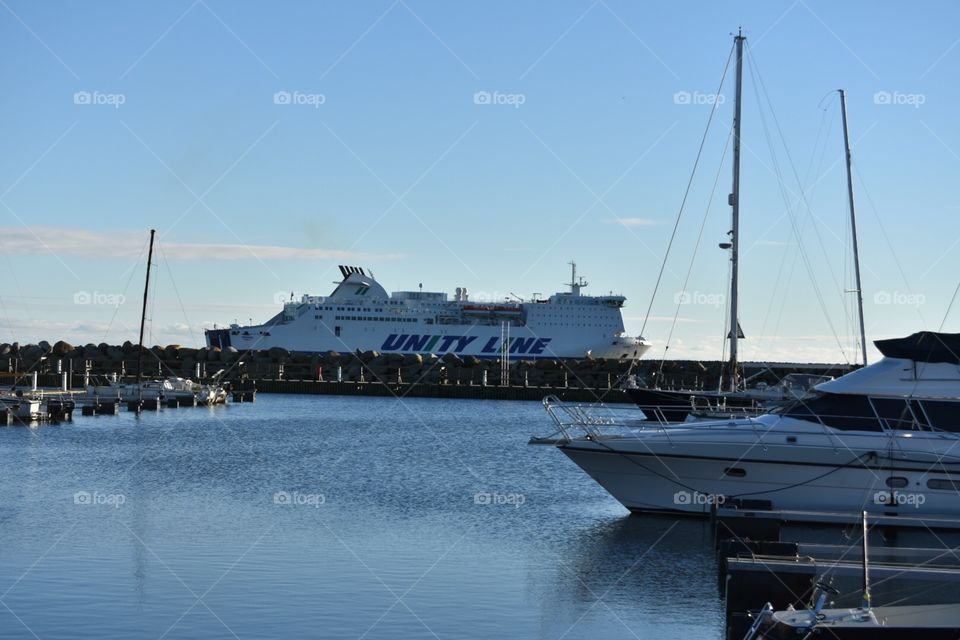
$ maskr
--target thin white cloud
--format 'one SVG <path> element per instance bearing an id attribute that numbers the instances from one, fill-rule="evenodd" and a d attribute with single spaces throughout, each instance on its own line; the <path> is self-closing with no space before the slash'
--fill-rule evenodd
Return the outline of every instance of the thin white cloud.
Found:
<path id="1" fill-rule="evenodd" d="M 605 220 L 606 223 L 613 224 L 620 224 L 627 227 L 644 226 L 651 226 L 660 224 L 660 220 L 640 217 L 631 217 L 627 218 L 613 218 Z"/>
<path id="2" fill-rule="evenodd" d="M 61 257 L 99 258 L 104 256 L 126 258 L 140 256 L 147 234 L 128 230 L 109 232 L 57 227 L 0 227 L 0 251 L 10 254 L 31 255 L 55 255 Z M 362 260 L 386 260 L 400 258 L 400 254 L 371 254 L 331 249 L 218 243 L 189 243 L 159 242 L 160 247 L 166 258 L 174 260 L 213 260 L 226 261 L 250 259 L 269 260 L 300 259 Z"/>
<path id="3" fill-rule="evenodd" d="M 35 344 L 44 339 L 52 344 L 59 340 L 64 340 L 72 345 L 97 344 L 104 342 L 111 344 L 120 344 L 127 340 L 137 342 L 138 325 L 123 321 L 26 319 L 21 317 L 0 318 L 0 343 L 17 341 L 21 344 Z M 203 329 L 212 327 L 213 323 L 202 323 L 191 326 L 183 322 L 171 322 L 149 326 L 144 340 L 147 345 L 178 344 L 197 347 L 203 346 Z"/>

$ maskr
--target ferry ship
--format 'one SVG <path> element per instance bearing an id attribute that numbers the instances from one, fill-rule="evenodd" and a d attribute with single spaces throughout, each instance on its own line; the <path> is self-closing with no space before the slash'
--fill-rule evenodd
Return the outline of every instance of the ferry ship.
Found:
<path id="1" fill-rule="evenodd" d="M 444 292 L 412 291 L 398 291 L 390 294 L 362 267 L 339 266 L 342 278 L 330 296 L 306 296 L 285 302 L 280 313 L 262 324 L 205 330 L 207 346 L 245 350 L 278 347 L 301 353 L 375 351 L 383 353 L 453 355 L 500 359 L 505 352 L 510 359 L 640 358 L 651 345 L 641 337 L 626 336 L 621 311 L 626 299 L 621 295 L 592 296 L 581 293 L 588 283 L 576 276 L 576 266 L 573 262 L 570 291 L 557 293 L 546 299 L 487 301 L 471 301 L 466 288 L 458 287 L 451 301 Z"/>

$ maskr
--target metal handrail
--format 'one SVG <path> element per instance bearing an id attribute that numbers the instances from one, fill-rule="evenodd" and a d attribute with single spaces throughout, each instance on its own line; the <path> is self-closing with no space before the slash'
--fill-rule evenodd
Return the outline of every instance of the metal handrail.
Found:
<path id="1" fill-rule="evenodd" d="M 757 638 L 757 634 L 760 630 L 766 618 L 770 616 L 774 613 L 774 608 L 770 602 L 767 602 L 757 614 L 752 625 L 744 637 L 744 640 L 753 640 Z"/>
<path id="2" fill-rule="evenodd" d="M 648 420 L 647 414 L 634 405 L 626 405 L 616 406 L 599 403 L 595 404 L 578 403 L 574 404 L 565 403 L 555 396 L 551 395 L 544 398 L 542 402 L 549 416 L 553 419 L 561 433 L 568 439 L 572 439 L 570 428 L 576 428 L 585 432 L 592 437 L 601 437 L 604 426 L 620 429 L 625 427 L 634 428 L 649 428 L 657 422 Z"/>
<path id="3" fill-rule="evenodd" d="M 542 402 L 545 409 L 557 426 L 555 434 L 563 434 L 564 439 L 569 441 L 574 438 L 572 431 L 584 432 L 589 438 L 603 438 L 605 430 L 615 430 L 619 436 L 626 431 L 648 431 L 655 430 L 665 433 L 672 427 L 679 427 L 688 423 L 669 422 L 659 407 L 642 407 L 635 405 L 610 405 L 602 403 L 567 403 L 552 395 L 544 398 Z M 545 440 L 550 438 L 538 438 L 538 440 Z"/>

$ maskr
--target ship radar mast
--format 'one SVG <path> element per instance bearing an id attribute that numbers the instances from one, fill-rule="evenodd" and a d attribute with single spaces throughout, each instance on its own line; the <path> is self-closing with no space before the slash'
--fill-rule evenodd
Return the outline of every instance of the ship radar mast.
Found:
<path id="1" fill-rule="evenodd" d="M 588 282 L 584 280 L 582 276 L 578 279 L 576 273 L 576 261 L 572 261 L 568 263 L 571 267 L 571 281 L 567 284 L 571 289 L 571 295 L 576 296 L 580 296 L 581 289 L 588 286 Z"/>

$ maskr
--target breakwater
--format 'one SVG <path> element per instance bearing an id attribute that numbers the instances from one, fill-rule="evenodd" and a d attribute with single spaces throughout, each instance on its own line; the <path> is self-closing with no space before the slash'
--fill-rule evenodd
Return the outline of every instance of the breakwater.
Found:
<path id="1" fill-rule="evenodd" d="M 24 345 L 0 343 L 0 384 L 25 386 L 25 377 L 36 372 L 41 385 L 79 387 L 91 380 L 115 374 L 122 377 L 135 375 L 139 359 L 145 377 L 176 376 L 206 381 L 216 376 L 225 381 L 256 380 L 258 389 L 265 392 L 355 395 L 396 395 L 462 398 L 537 399 L 552 394 L 568 400 L 591 401 L 602 395 L 606 401 L 626 401 L 625 394 L 617 390 L 627 375 L 635 375 L 638 380 L 665 388 L 715 388 L 722 372 L 722 363 L 714 361 L 670 360 L 613 360 L 587 357 L 579 360 L 511 360 L 506 367 L 501 361 L 449 355 L 407 355 L 372 351 L 349 353 L 298 353 L 279 348 L 257 351 L 245 351 L 234 348 L 193 348 L 176 345 L 145 347 L 138 353 L 138 345 L 87 344 L 79 347 L 62 341 Z M 850 369 L 846 365 L 781 363 L 745 364 L 753 382 L 776 383 L 784 374 L 795 372 L 841 375 Z"/>

